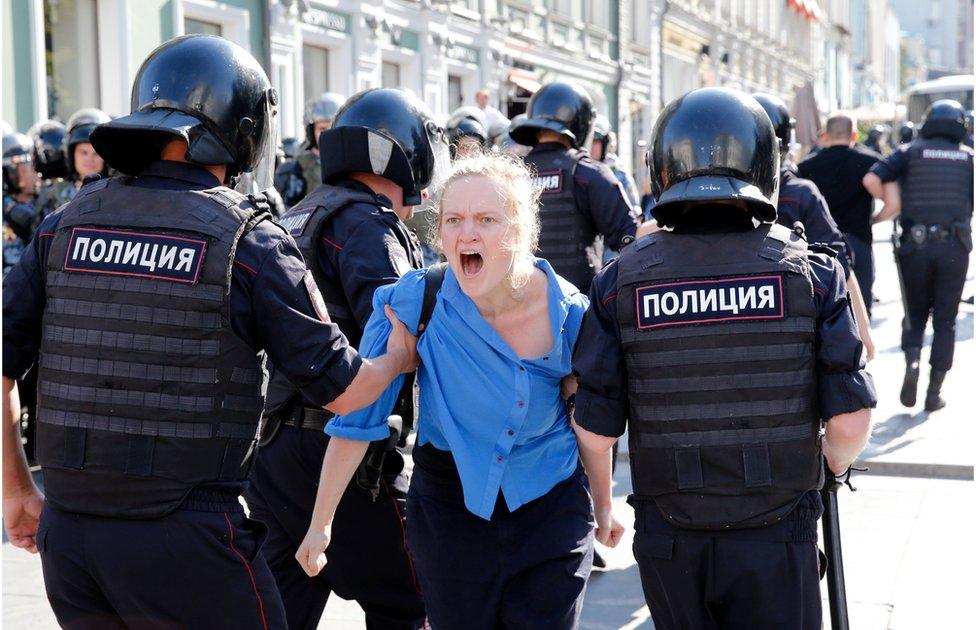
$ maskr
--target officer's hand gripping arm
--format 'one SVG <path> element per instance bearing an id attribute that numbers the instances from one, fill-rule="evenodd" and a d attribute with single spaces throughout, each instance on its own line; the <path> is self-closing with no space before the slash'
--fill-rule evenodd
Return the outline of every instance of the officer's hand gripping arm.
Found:
<path id="1" fill-rule="evenodd" d="M 387 343 L 387 353 L 374 359 L 363 360 L 362 366 L 349 386 L 342 394 L 325 408 L 339 415 L 345 415 L 372 404 L 400 374 L 414 371 L 419 363 L 416 347 L 417 340 L 397 317 L 392 308 L 388 305 L 383 307 L 392 327 Z"/>
<path id="2" fill-rule="evenodd" d="M 23 449 L 20 432 L 20 403 L 15 379 L 3 376 L 3 427 L 2 432 L 3 448 L 3 519 L 6 532 L 12 545 L 23 548 L 32 553 L 37 553 L 36 537 L 40 516 L 44 502 L 43 496 L 33 482 Z"/>
<path id="3" fill-rule="evenodd" d="M 332 524 L 338 503 L 364 456 L 370 442 L 331 437 L 323 462 L 314 509 L 309 528 L 295 556 L 299 563 L 308 575 L 314 577 L 322 570 L 327 562 L 325 552 L 330 543 Z"/>
<path id="4" fill-rule="evenodd" d="M 870 331 L 870 322 L 866 306 L 855 274 L 852 272 L 847 278 L 847 284 L 857 325 L 859 335 L 865 350 L 866 357 L 866 361 L 870 362 L 875 357 L 875 349 Z"/>

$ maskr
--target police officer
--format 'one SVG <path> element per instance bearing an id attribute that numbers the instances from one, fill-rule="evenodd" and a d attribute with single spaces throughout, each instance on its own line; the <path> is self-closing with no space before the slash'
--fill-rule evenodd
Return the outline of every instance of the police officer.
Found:
<path id="1" fill-rule="evenodd" d="M 448 120 L 446 127 L 447 137 L 449 143 L 451 159 L 455 160 L 478 154 L 486 148 L 488 140 L 488 133 L 484 113 L 481 109 L 472 107 L 461 107 L 456 110 Z"/>
<path id="2" fill-rule="evenodd" d="M 822 612 L 818 579 L 817 520 L 822 509 L 818 489 L 823 481 L 822 455 L 835 473 L 846 470 L 865 442 L 876 397 L 870 376 L 863 370 L 862 347 L 848 303 L 843 271 L 834 258 L 810 251 L 798 234 L 775 223 L 779 168 L 776 135 L 760 105 L 746 94 L 723 87 L 694 90 L 665 107 L 656 124 L 649 162 L 659 196 L 655 214 L 659 223 L 674 229 L 641 237 L 595 278 L 573 362 L 578 381 L 574 421 L 583 429 L 584 448 L 608 449 L 630 422 L 630 455 L 636 516 L 634 548 L 648 605 L 658 630 L 738 627 L 820 629 Z M 827 420 L 826 437 L 819 436 L 823 420 Z"/>
<path id="3" fill-rule="evenodd" d="M 902 333 L 902 344 L 907 366 L 900 397 L 902 405 L 913 407 L 916 403 L 920 356 L 925 330 L 930 314 L 934 331 L 930 359 L 931 370 L 925 404 L 927 412 L 945 407 L 940 388 L 952 364 L 955 340 L 955 322 L 967 271 L 972 242 L 971 222 L 973 213 L 973 150 L 961 144 L 967 133 L 965 111 L 956 100 L 938 100 L 925 113 L 918 140 L 902 146 L 878 163 L 864 176 L 863 184 L 872 195 L 885 200 L 885 208 L 875 218 L 875 222 L 898 217 L 902 232 L 897 256 L 903 281 L 906 316 Z"/>
<path id="4" fill-rule="evenodd" d="M 541 189 L 539 256 L 548 260 L 556 272 L 585 292 L 594 274 L 593 248 L 597 235 L 603 235 L 605 247 L 615 250 L 633 240 L 637 227 L 637 211 L 630 203 L 616 178 L 607 166 L 591 159 L 583 148 L 589 143 L 595 114 L 591 98 L 582 88 L 572 83 L 558 81 L 543 86 L 529 101 L 526 119 L 510 132 L 513 141 L 533 148 L 524 159 L 537 173 L 536 183 Z"/>
<path id="5" fill-rule="evenodd" d="M 96 108 L 85 108 L 77 111 L 69 119 L 67 125 L 67 133 L 64 138 L 63 151 L 67 175 L 64 179 L 44 188 L 38 202 L 42 217 L 47 216 L 65 203 L 73 199 L 86 177 L 97 174 L 107 176 L 107 166 L 103 157 L 99 156 L 90 141 L 90 134 L 98 125 L 111 121 L 109 115 Z"/>
<path id="6" fill-rule="evenodd" d="M 886 152 L 882 145 L 882 140 L 884 137 L 887 130 L 884 125 L 879 124 L 871 127 L 863 144 L 869 149 L 879 154 L 883 154 Z"/>
<path id="7" fill-rule="evenodd" d="M 52 119 L 48 119 L 37 123 L 28 130 L 27 135 L 34 142 L 33 157 L 35 167 L 42 180 L 42 185 L 48 185 L 62 180 L 68 172 L 64 146 L 67 130 L 66 126 L 60 122 Z"/>
<path id="8" fill-rule="evenodd" d="M 153 51 L 136 73 L 131 114 L 96 128 L 90 141 L 122 177 L 91 180 L 68 205 L 42 222 L 39 235 L 3 283 L 3 454 L 4 526 L 13 545 L 40 552 L 46 589 L 59 624 L 69 628 L 163 627 L 285 628 L 285 615 L 271 573 L 261 553 L 264 526 L 245 517 L 237 496 L 243 491 L 264 404 L 265 352 L 313 403 L 341 412 L 367 404 L 414 360 L 409 337 L 402 333 L 379 361 L 361 360 L 320 306 L 321 298 L 293 240 L 248 198 L 227 187 L 241 172 L 253 172 L 261 183 L 271 179 L 262 167 L 273 152 L 277 97 L 259 63 L 241 48 L 219 37 L 198 35 L 173 39 Z M 38 458 L 43 469 L 46 506 L 28 471 L 9 415 L 18 392 L 13 382 L 37 359 L 40 348 Z"/>
<path id="9" fill-rule="evenodd" d="M 798 176 L 795 165 L 789 161 L 790 150 L 795 141 L 795 121 L 783 100 L 771 94 L 755 93 L 752 97 L 757 100 L 771 120 L 779 143 L 780 171 L 780 188 L 777 206 L 777 223 L 794 230 L 797 223 L 801 224 L 803 236 L 807 242 L 829 246 L 837 252 L 837 257 L 843 268 L 862 340 L 864 344 L 868 361 L 873 359 L 875 351 L 871 337 L 868 313 L 855 276 L 851 274 L 853 262 L 844 237 L 830 213 L 826 201 L 814 182 Z"/>
<path id="10" fill-rule="evenodd" d="M 626 195 L 632 206 L 639 206 L 640 201 L 633 177 L 617 166 L 617 136 L 610 126 L 609 120 L 604 115 L 599 115 L 595 118 L 593 137 L 590 149 L 590 155 L 595 161 L 605 163 L 620 183 Z"/>
<path id="11" fill-rule="evenodd" d="M 318 143 L 320 135 L 331 127 L 336 114 L 345 101 L 345 97 L 336 93 L 328 92 L 307 102 L 304 116 L 305 130 L 305 147 L 293 161 L 289 161 L 283 164 L 276 184 L 286 203 L 290 208 L 321 183 L 320 157 Z M 304 184 L 304 189 L 295 181 L 296 177 L 301 179 Z"/>
<path id="12" fill-rule="evenodd" d="M 915 125 L 912 121 L 905 121 L 900 125 L 898 135 L 898 145 L 907 144 L 915 140 L 917 131 Z"/>
<path id="13" fill-rule="evenodd" d="M 252 515 L 269 525 L 269 538 L 265 548 L 292 629 L 316 629 L 330 593 L 358 601 L 366 613 L 367 626 L 379 628 L 420 628 L 426 616 L 404 543 L 402 518 L 408 482 L 401 454 L 390 444 L 379 442 L 372 447 L 384 461 L 376 467 L 374 454 L 368 455 L 340 503 L 335 525 L 342 539 L 322 574 L 310 579 L 294 558 L 311 520 L 319 478 L 319 470 L 330 439 L 322 430 L 331 416 L 278 371 L 271 381 L 267 406 L 269 444 L 259 452 L 246 496 Z M 375 288 L 394 282 L 406 272 L 424 266 L 419 244 L 404 222 L 421 201 L 436 169 L 448 168 L 446 143 L 425 104 L 397 89 L 374 89 L 353 96 L 337 113 L 333 127 L 319 136 L 324 182 L 280 220 L 295 238 L 323 295 L 325 307 L 352 345 L 358 347 L 371 312 Z M 409 424 L 412 419 L 412 379 L 408 379 L 398 408 L 393 411 Z"/>
<path id="14" fill-rule="evenodd" d="M 3 217 L 3 276 L 5 277 L 11 268 L 19 262 L 25 248 L 32 238 L 36 224 L 35 202 L 38 179 L 32 156 L 33 144 L 25 134 L 11 133 L 2 137 Z"/>

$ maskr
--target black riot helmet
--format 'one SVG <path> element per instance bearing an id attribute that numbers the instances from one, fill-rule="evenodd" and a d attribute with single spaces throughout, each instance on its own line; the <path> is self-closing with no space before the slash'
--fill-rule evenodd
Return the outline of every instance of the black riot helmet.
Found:
<path id="1" fill-rule="evenodd" d="M 125 174 L 138 174 L 151 162 L 158 159 L 163 145 L 176 136 L 188 142 L 185 160 L 202 165 L 227 165 L 229 177 L 252 172 L 251 183 L 263 190 L 272 185 L 276 140 L 275 123 L 277 96 L 261 66 L 252 55 L 239 46 L 220 37 L 208 35 L 187 35 L 168 41 L 151 52 L 136 74 L 131 97 L 131 113 L 98 127 L 91 135 L 92 144 L 109 165 Z"/>
<path id="2" fill-rule="evenodd" d="M 312 147 L 317 145 L 318 138 L 314 138 L 314 126 L 316 122 L 325 121 L 333 122 L 338 111 L 347 100 L 343 95 L 332 92 L 326 92 L 316 98 L 310 99 L 306 104 L 304 118 L 307 147 Z"/>
<path id="3" fill-rule="evenodd" d="M 771 121 L 756 100 L 738 90 L 711 87 L 694 90 L 668 104 L 659 116 L 654 129 L 651 149 L 648 157 L 651 179 L 657 198 L 654 214 L 659 224 L 672 227 L 684 209 L 684 202 L 736 200 L 746 201 L 754 217 L 765 222 L 775 221 L 779 181 L 779 161 L 778 142 Z"/>
<path id="4" fill-rule="evenodd" d="M 795 132 L 795 120 L 791 115 L 786 103 L 780 97 L 765 93 L 755 93 L 751 95 L 759 103 L 770 119 L 776 136 L 779 140 L 781 157 L 787 153 L 794 142 Z"/>
<path id="5" fill-rule="evenodd" d="M 461 107 L 456 110 L 447 121 L 446 130 L 452 159 L 456 157 L 457 145 L 462 137 L 471 137 L 477 139 L 481 146 L 485 148 L 488 138 L 487 125 L 483 111 L 474 107 Z"/>
<path id="6" fill-rule="evenodd" d="M 899 144 L 905 144 L 914 141 L 917 131 L 914 123 L 910 121 L 903 122 L 899 128 L 898 139 Z"/>
<path id="7" fill-rule="evenodd" d="M 612 131 L 609 119 L 601 114 L 596 117 L 593 124 L 592 143 L 601 143 L 603 149 L 601 161 L 605 161 L 607 156 L 608 150 L 611 143 Z"/>
<path id="8" fill-rule="evenodd" d="M 27 134 L 33 141 L 33 157 L 35 168 L 42 178 L 47 179 L 64 178 L 67 174 L 67 165 L 64 147 L 67 131 L 66 126 L 58 121 L 49 119 L 35 124 L 28 130 Z"/>
<path id="9" fill-rule="evenodd" d="M 349 99 L 336 115 L 332 128 L 322 133 L 319 140 L 322 181 L 329 182 L 349 173 L 372 173 L 383 177 L 403 188 L 403 205 L 412 206 L 421 203 L 422 191 L 432 184 L 435 175 L 444 174 L 449 166 L 448 150 L 443 129 L 437 125 L 428 107 L 414 96 L 402 90 L 389 88 L 375 88 L 358 93 Z"/>
<path id="10" fill-rule="evenodd" d="M 69 175 L 73 177 L 77 175 L 74 166 L 74 149 L 78 144 L 90 142 L 91 133 L 99 125 L 111 121 L 111 117 L 102 110 L 95 108 L 84 108 L 75 112 L 67 121 L 67 133 L 64 139 L 64 148 L 66 167 Z"/>
<path id="11" fill-rule="evenodd" d="M 4 193 L 16 194 L 22 192 L 20 188 L 20 178 L 17 172 L 18 165 L 32 162 L 33 144 L 25 134 L 13 132 L 2 136 L 2 169 Z"/>
<path id="12" fill-rule="evenodd" d="M 886 132 L 886 128 L 882 125 L 878 124 L 873 126 L 868 132 L 867 137 L 867 142 L 875 145 L 878 144 Z"/>
<path id="13" fill-rule="evenodd" d="M 537 134 L 540 130 L 554 131 L 569 139 L 575 149 L 587 145 L 593 125 L 595 113 L 591 98 L 583 88 L 573 83 L 561 81 L 557 81 L 545 85 L 530 98 L 526 113 L 527 118 L 509 132 L 516 143 L 532 147 L 538 143 Z"/>
<path id="14" fill-rule="evenodd" d="M 943 99 L 934 102 L 924 113 L 920 134 L 924 138 L 944 137 L 955 143 L 960 143 L 965 139 L 967 132 L 966 113 L 963 107 L 957 100 Z"/>

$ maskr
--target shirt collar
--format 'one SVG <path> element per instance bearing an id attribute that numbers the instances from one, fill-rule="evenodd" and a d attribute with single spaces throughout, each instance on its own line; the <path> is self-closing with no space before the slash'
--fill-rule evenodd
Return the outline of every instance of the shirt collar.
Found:
<path id="1" fill-rule="evenodd" d="M 513 359 L 520 360 L 508 345 L 488 323 L 480 313 L 472 300 L 462 291 L 450 265 L 448 265 L 442 287 L 443 298 L 454 306 L 471 327 L 480 332 L 483 338 L 501 352 L 512 355 Z M 570 311 L 571 297 L 575 292 L 569 282 L 561 281 L 547 260 L 540 258 L 533 258 L 533 265 L 545 272 L 548 280 L 547 295 L 550 324 L 554 339 L 554 351 L 561 347 L 560 337 Z"/>
<path id="2" fill-rule="evenodd" d="M 221 182 L 209 171 L 202 167 L 191 163 L 159 160 L 151 163 L 140 173 L 140 177 L 157 177 L 182 181 L 208 188 L 220 186 Z"/>

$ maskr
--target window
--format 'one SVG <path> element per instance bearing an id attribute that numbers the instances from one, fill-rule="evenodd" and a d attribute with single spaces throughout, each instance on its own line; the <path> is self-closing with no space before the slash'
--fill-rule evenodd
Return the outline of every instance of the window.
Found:
<path id="1" fill-rule="evenodd" d="M 48 115 L 66 121 L 77 109 L 100 106 L 97 5 L 95 0 L 44 0 L 44 20 L 47 82 L 48 90 Z"/>
<path id="2" fill-rule="evenodd" d="M 461 106 L 463 102 L 462 83 L 461 77 L 453 75 L 448 75 L 448 110 L 451 111 Z"/>
<path id="3" fill-rule="evenodd" d="M 602 0 L 585 0 L 587 5 L 587 14 L 586 21 L 593 26 L 603 30 L 609 30 L 609 3 Z"/>
<path id="4" fill-rule="evenodd" d="M 329 49 L 313 46 L 303 45 L 302 55 L 303 79 L 304 94 L 306 101 L 316 97 L 329 90 Z"/>
<path id="5" fill-rule="evenodd" d="M 185 34 L 203 34 L 221 36 L 223 35 L 222 28 L 220 24 L 209 22 L 188 17 L 184 18 L 184 30 Z"/>
<path id="6" fill-rule="evenodd" d="M 381 86 L 387 88 L 393 88 L 400 87 L 400 66 L 394 63 L 384 61 L 382 64 L 382 79 Z"/>

